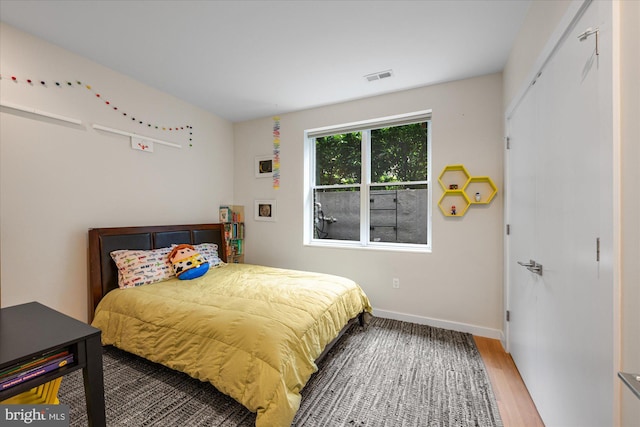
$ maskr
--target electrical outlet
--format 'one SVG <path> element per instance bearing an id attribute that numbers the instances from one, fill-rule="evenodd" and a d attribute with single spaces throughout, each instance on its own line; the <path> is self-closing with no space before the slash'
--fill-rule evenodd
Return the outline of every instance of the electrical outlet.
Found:
<path id="1" fill-rule="evenodd" d="M 400 282 L 399 278 L 393 278 L 392 283 L 392 287 L 396 289 L 398 289 L 400 286 Z"/>

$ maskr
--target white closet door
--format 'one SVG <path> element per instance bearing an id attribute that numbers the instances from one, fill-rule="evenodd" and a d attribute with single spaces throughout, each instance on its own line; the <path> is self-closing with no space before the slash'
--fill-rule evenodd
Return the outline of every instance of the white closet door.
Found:
<path id="1" fill-rule="evenodd" d="M 537 367 L 537 309 L 538 289 L 541 278 L 521 266 L 517 262 L 527 263 L 535 257 L 536 233 L 536 222 L 535 215 L 537 203 L 536 180 L 537 148 L 539 121 L 537 92 L 529 91 L 519 107 L 518 112 L 509 122 L 509 136 L 511 148 L 507 152 L 508 172 L 506 189 L 509 206 L 509 261 L 507 265 L 509 284 L 509 309 L 510 313 L 509 332 L 509 350 L 532 396 L 538 394 Z"/>
<path id="2" fill-rule="evenodd" d="M 509 156 L 510 184 L 509 223 L 527 223 L 534 234 L 522 239 L 515 224 L 509 244 L 509 268 L 514 271 L 509 277 L 509 306 L 513 318 L 509 330 L 509 343 L 512 354 L 546 426 L 605 426 L 613 423 L 613 319 L 613 280 L 610 268 L 603 269 L 597 259 L 597 242 L 610 242 L 613 234 L 607 214 L 611 210 L 612 164 L 606 160 L 612 149 L 611 112 L 605 111 L 611 100 L 611 43 L 606 26 L 611 24 L 610 4 L 595 1 L 586 11 L 551 59 L 510 121 L 512 148 Z M 525 256 L 526 250 L 517 248 L 530 240 L 530 258 L 543 265 L 543 276 L 538 276 L 515 264 Z M 588 28 L 600 27 L 599 41 L 600 55 L 595 54 L 595 35 L 581 43 L 576 36 Z M 523 185 L 518 190 L 517 170 L 531 171 L 533 162 L 534 184 Z M 533 191 L 534 207 L 527 206 L 511 193 L 522 190 Z M 520 149 L 517 142 L 522 138 L 530 147 Z M 529 154 L 513 155 L 517 149 Z"/>

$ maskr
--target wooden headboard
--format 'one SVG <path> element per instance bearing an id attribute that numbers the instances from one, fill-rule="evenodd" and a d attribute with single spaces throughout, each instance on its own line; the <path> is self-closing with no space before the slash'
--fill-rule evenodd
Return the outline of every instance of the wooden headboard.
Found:
<path id="1" fill-rule="evenodd" d="M 95 228 L 89 230 L 89 323 L 93 320 L 95 308 L 104 295 L 113 289 L 118 288 L 118 276 L 116 266 L 110 255 L 112 251 L 122 249 L 132 249 L 147 250 L 168 247 L 174 244 L 184 244 L 216 243 L 218 247 L 218 253 L 221 260 L 226 262 L 226 247 L 223 224 L 195 224 L 191 225 L 149 226 L 133 227 Z"/>

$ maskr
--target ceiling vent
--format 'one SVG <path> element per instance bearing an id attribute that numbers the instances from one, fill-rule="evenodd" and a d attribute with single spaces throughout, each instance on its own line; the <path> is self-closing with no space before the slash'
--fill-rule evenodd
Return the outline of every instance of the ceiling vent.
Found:
<path id="1" fill-rule="evenodd" d="M 386 70 L 384 71 L 378 72 L 370 74 L 364 76 L 366 80 L 370 82 L 383 79 L 392 77 L 393 75 L 393 71 L 391 70 Z"/>

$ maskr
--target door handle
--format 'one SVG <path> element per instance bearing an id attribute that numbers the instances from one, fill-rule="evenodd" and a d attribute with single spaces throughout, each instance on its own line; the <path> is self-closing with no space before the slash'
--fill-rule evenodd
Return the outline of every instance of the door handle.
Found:
<path id="1" fill-rule="evenodd" d="M 534 260 L 530 260 L 529 263 L 527 263 L 519 261 L 517 262 L 518 264 L 527 268 L 534 267 L 536 266 L 536 262 Z"/>
<path id="2" fill-rule="evenodd" d="M 536 265 L 531 267 L 527 267 L 528 270 L 532 272 L 541 276 L 542 276 L 543 272 L 543 268 L 541 264 L 536 264 Z"/>
<path id="3" fill-rule="evenodd" d="M 531 272 L 532 272 L 541 276 L 542 276 L 543 272 L 543 266 L 535 261 L 530 259 L 529 263 L 518 261 L 518 264 L 526 268 Z"/>

